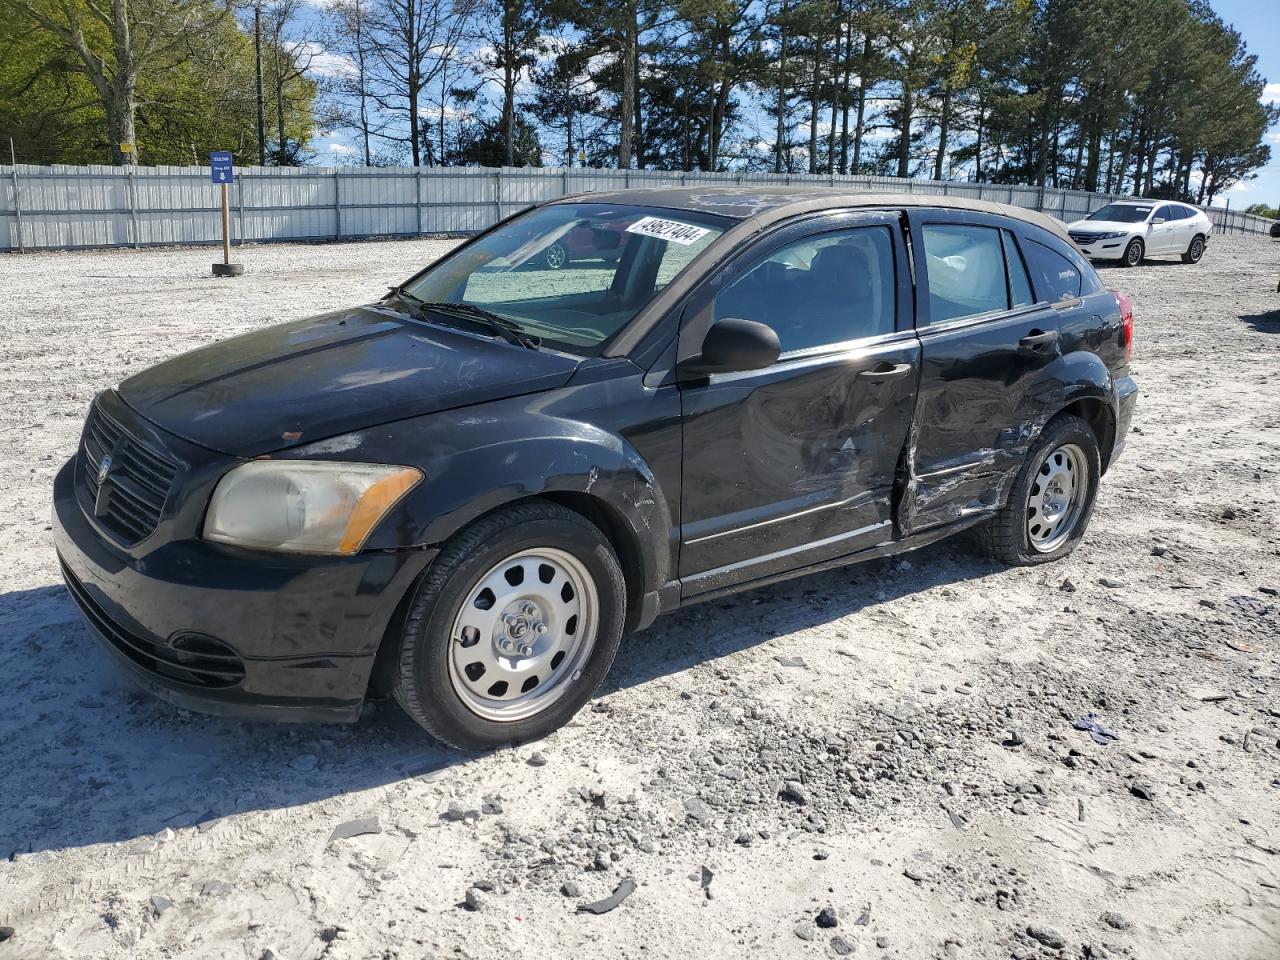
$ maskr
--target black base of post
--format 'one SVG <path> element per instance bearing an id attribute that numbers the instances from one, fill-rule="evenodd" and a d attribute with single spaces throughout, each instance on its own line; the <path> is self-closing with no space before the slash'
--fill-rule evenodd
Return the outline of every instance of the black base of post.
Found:
<path id="1" fill-rule="evenodd" d="M 214 263 L 212 266 L 212 272 L 214 276 L 221 277 L 228 277 L 239 276 L 243 274 L 244 268 L 243 264 L 235 263 L 223 264 L 225 263 Z"/>

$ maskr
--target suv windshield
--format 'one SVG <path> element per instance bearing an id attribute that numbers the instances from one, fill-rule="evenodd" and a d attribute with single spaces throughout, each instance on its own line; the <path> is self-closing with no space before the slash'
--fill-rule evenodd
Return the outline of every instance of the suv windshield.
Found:
<path id="1" fill-rule="evenodd" d="M 675 210 L 628 205 L 585 202 L 549 205 L 532 211 L 488 233 L 399 288 L 414 303 L 428 309 L 433 304 L 473 306 L 495 315 L 520 333 L 557 348 L 583 355 L 595 355 L 680 271 L 728 227 L 727 219 Z M 448 310 L 431 315 L 449 323 L 451 314 Z"/>
<path id="2" fill-rule="evenodd" d="M 1087 219 L 1105 221 L 1129 223 L 1136 223 L 1145 221 L 1153 208 L 1154 204 L 1148 205 L 1110 204 L 1089 215 Z"/>

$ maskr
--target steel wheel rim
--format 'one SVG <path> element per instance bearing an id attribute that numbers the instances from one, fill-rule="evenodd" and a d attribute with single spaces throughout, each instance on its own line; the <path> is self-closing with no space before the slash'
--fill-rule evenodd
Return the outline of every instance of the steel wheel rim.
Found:
<path id="1" fill-rule="evenodd" d="M 593 577 L 575 556 L 559 549 L 544 547 L 518 552 L 491 567 L 469 589 L 454 618 L 449 638 L 449 675 L 454 692 L 469 710 L 488 721 L 513 722 L 528 719 L 548 709 L 578 680 L 594 648 L 597 632 L 599 601 Z"/>
<path id="2" fill-rule="evenodd" d="M 1083 450 L 1076 444 L 1068 443 L 1051 450 L 1039 464 L 1028 495 L 1027 510 L 1027 538 L 1032 548 L 1041 553 L 1053 552 L 1069 539 L 1076 528 L 1083 511 L 1089 479 L 1088 462 Z"/>
<path id="3" fill-rule="evenodd" d="M 555 243 L 547 249 L 545 257 L 547 265 L 553 269 L 559 269 L 563 267 L 567 257 L 565 249 L 560 243 Z"/>

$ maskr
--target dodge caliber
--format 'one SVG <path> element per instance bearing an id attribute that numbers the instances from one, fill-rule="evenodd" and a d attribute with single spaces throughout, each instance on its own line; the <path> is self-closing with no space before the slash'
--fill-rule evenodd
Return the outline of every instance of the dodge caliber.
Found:
<path id="1" fill-rule="evenodd" d="M 813 571 L 902 552 L 966 530 L 986 554 L 1012 564 L 1040 564 L 1067 556 L 1085 535 L 1102 475 L 1122 448 L 1136 399 L 1129 367 L 1133 317 L 1126 298 L 1109 292 L 1057 222 L 1028 211 L 957 199 L 813 191 L 702 188 L 587 194 L 536 206 L 465 242 L 373 303 L 267 328 L 190 352 L 135 375 L 94 398 L 77 451 L 54 482 L 54 531 L 63 577 L 90 627 L 122 667 L 157 695 L 197 710 L 261 718 L 355 720 L 365 698 L 391 696 L 425 729 L 446 743 L 476 749 L 540 737 L 570 719 L 604 680 L 623 636 L 673 609 Z M 601 240 L 549 265 L 548 248 L 595 232 Z"/>

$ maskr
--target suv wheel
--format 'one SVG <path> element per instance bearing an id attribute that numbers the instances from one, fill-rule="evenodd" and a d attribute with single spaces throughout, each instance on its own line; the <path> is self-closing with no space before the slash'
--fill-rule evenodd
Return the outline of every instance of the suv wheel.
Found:
<path id="1" fill-rule="evenodd" d="M 1128 267 L 1135 267 L 1141 264 L 1144 254 L 1144 245 L 1142 240 L 1135 238 L 1129 244 L 1126 248 L 1121 261 L 1123 266 Z"/>
<path id="2" fill-rule="evenodd" d="M 1092 429 L 1082 418 L 1063 414 L 1049 423 L 1032 449 L 1011 491 L 1005 507 L 977 531 L 978 544 L 987 555 L 1013 565 L 1028 566 L 1060 559 L 1070 554 L 1082 539 L 1092 514 L 1100 475 L 1100 451 Z"/>
<path id="3" fill-rule="evenodd" d="M 1199 262 L 1203 255 L 1205 248 L 1204 239 L 1197 235 L 1191 242 L 1186 252 L 1182 254 L 1181 259 L 1184 264 L 1194 264 Z"/>
<path id="4" fill-rule="evenodd" d="M 408 613 L 401 642 L 394 695 L 406 712 L 438 740 L 460 748 L 483 749 L 540 738 L 567 722 L 594 693 L 610 669 L 623 629 L 626 589 L 617 555 L 596 526 L 575 512 L 551 503 L 529 503 L 499 510 L 468 527 L 447 544 L 420 582 Z"/>

